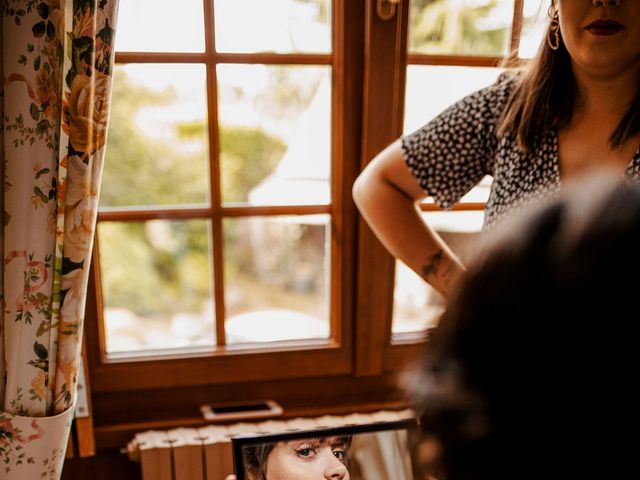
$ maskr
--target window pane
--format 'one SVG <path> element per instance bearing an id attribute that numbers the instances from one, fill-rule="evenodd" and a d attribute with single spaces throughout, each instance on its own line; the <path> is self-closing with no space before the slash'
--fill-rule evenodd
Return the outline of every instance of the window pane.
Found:
<path id="1" fill-rule="evenodd" d="M 331 76 L 329 67 L 247 65 L 226 65 L 219 65 L 217 70 L 219 90 L 221 177 L 223 201 L 259 205 L 326 204 L 330 202 L 330 148 Z"/>
<path id="2" fill-rule="evenodd" d="M 205 69 L 202 65 L 151 64 L 131 64 L 116 67 L 103 181 L 100 202 L 101 207 L 118 206 L 140 206 L 194 204 L 206 204 L 208 200 L 208 153 L 206 109 Z"/>
<path id="3" fill-rule="evenodd" d="M 444 308 L 443 298 L 421 278 L 401 262 L 397 260 L 396 265 L 392 333 L 398 334 L 423 331 L 436 325 L 438 319 Z M 431 212 L 423 214 L 423 218 L 434 228 L 461 259 L 465 263 L 473 252 L 473 248 L 478 240 L 484 214 L 480 210 L 471 212 Z"/>
<path id="4" fill-rule="evenodd" d="M 176 221 L 157 220 L 146 222 L 101 222 L 98 226 L 98 231 L 106 345 L 107 352 L 112 353 L 213 346 L 215 342 L 214 316 L 209 234 L 210 222 L 202 220 Z"/>
<path id="5" fill-rule="evenodd" d="M 410 0 L 409 49 L 411 53 L 461 55 L 502 56 L 508 54 L 514 0 Z"/>
<path id="6" fill-rule="evenodd" d="M 120 2 L 119 9 L 116 42 L 116 51 L 159 52 L 204 52 L 204 25 L 203 4 L 202 0 L 181 0 L 177 2 L 173 0 L 128 0 Z"/>
<path id="7" fill-rule="evenodd" d="M 471 67 L 427 66 L 410 65 L 407 69 L 407 78 L 404 129 L 405 135 L 416 130 L 461 98 L 494 82 L 502 69 L 496 68 Z M 444 306 L 442 297 L 416 274 L 405 265 L 398 261 L 396 267 L 394 298 L 393 333 L 397 334 L 423 331 L 435 325 Z M 441 234 L 444 239 L 463 260 L 468 257 L 474 240 L 481 229 L 484 214 L 480 210 L 470 212 L 435 212 L 423 213 L 424 219 Z M 486 202 L 492 178 L 486 176 L 478 185 L 461 200 L 468 202 Z"/>
<path id="8" fill-rule="evenodd" d="M 282 53 L 301 52 L 328 53 L 331 49 L 331 0 L 215 0 L 215 26 L 216 48 L 217 52 L 273 52 Z"/>
<path id="9" fill-rule="evenodd" d="M 257 217 L 225 220 L 225 291 L 227 344 L 304 339 L 327 339 L 330 334 L 329 309 L 329 243 L 330 236 L 328 215 Z"/>
<path id="10" fill-rule="evenodd" d="M 546 29 L 548 28 L 549 18 L 546 11 L 547 3 L 540 2 L 540 0 L 525 0 L 523 12 L 523 24 L 519 48 L 519 56 L 523 58 L 532 58 L 537 51 L 542 41 L 546 39 Z"/>
<path id="11" fill-rule="evenodd" d="M 405 135 L 419 128 L 451 105 L 465 96 L 489 85 L 495 81 L 503 69 L 490 67 L 465 67 L 409 65 L 407 69 L 404 126 Z"/>

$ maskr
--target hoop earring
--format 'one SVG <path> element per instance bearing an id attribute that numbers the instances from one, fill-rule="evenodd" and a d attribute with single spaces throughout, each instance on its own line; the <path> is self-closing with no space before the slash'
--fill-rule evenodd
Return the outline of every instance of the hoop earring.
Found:
<path id="1" fill-rule="evenodd" d="M 550 48 L 555 51 L 559 49 L 561 43 L 560 34 L 560 29 L 558 9 L 557 11 L 552 4 L 549 9 L 548 14 L 551 19 L 551 21 L 547 35 L 547 42 Z"/>

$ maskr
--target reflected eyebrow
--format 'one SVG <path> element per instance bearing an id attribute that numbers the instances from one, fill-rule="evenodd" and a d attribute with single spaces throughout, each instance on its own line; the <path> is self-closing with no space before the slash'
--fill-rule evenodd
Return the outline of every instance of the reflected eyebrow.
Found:
<path id="1" fill-rule="evenodd" d="M 348 443 L 345 437 L 314 437 L 312 438 L 304 438 L 293 440 L 286 442 L 289 444 L 294 444 L 298 445 L 300 444 L 307 443 L 319 446 L 330 445 L 340 445 Z"/>
<path id="2" fill-rule="evenodd" d="M 340 445 L 345 445 L 349 442 L 347 437 L 328 437 L 325 441 L 333 446 Z"/>
<path id="3" fill-rule="evenodd" d="M 321 438 L 300 438 L 302 439 L 297 439 L 286 442 L 290 445 L 298 445 L 307 443 L 308 444 L 317 445 L 321 445 L 325 441 Z"/>

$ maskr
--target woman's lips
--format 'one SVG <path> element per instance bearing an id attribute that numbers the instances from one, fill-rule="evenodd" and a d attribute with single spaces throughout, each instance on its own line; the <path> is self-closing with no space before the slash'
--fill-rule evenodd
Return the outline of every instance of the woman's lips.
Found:
<path id="1" fill-rule="evenodd" d="M 615 34 L 622 30 L 624 27 L 623 25 L 617 22 L 610 20 L 596 20 L 587 26 L 586 30 L 595 35 L 602 36 L 606 36 Z"/>

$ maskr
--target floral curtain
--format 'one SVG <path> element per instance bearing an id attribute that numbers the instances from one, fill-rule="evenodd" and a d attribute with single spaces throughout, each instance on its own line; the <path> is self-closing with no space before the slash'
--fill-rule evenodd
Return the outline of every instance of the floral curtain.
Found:
<path id="1" fill-rule="evenodd" d="M 117 0 L 2 0 L 0 47 L 0 73 L 3 81 L 0 99 L 0 156 L 4 180 L 0 185 L 0 205 L 4 213 L 3 227 L 0 231 L 0 247 L 3 253 L 3 267 L 0 271 L 0 291 L 3 307 L 0 317 L 0 416 L 0 479 L 60 479 L 75 403 L 89 265 L 96 219 L 100 182 L 106 137 L 113 58 L 113 45 L 117 12 Z"/>

